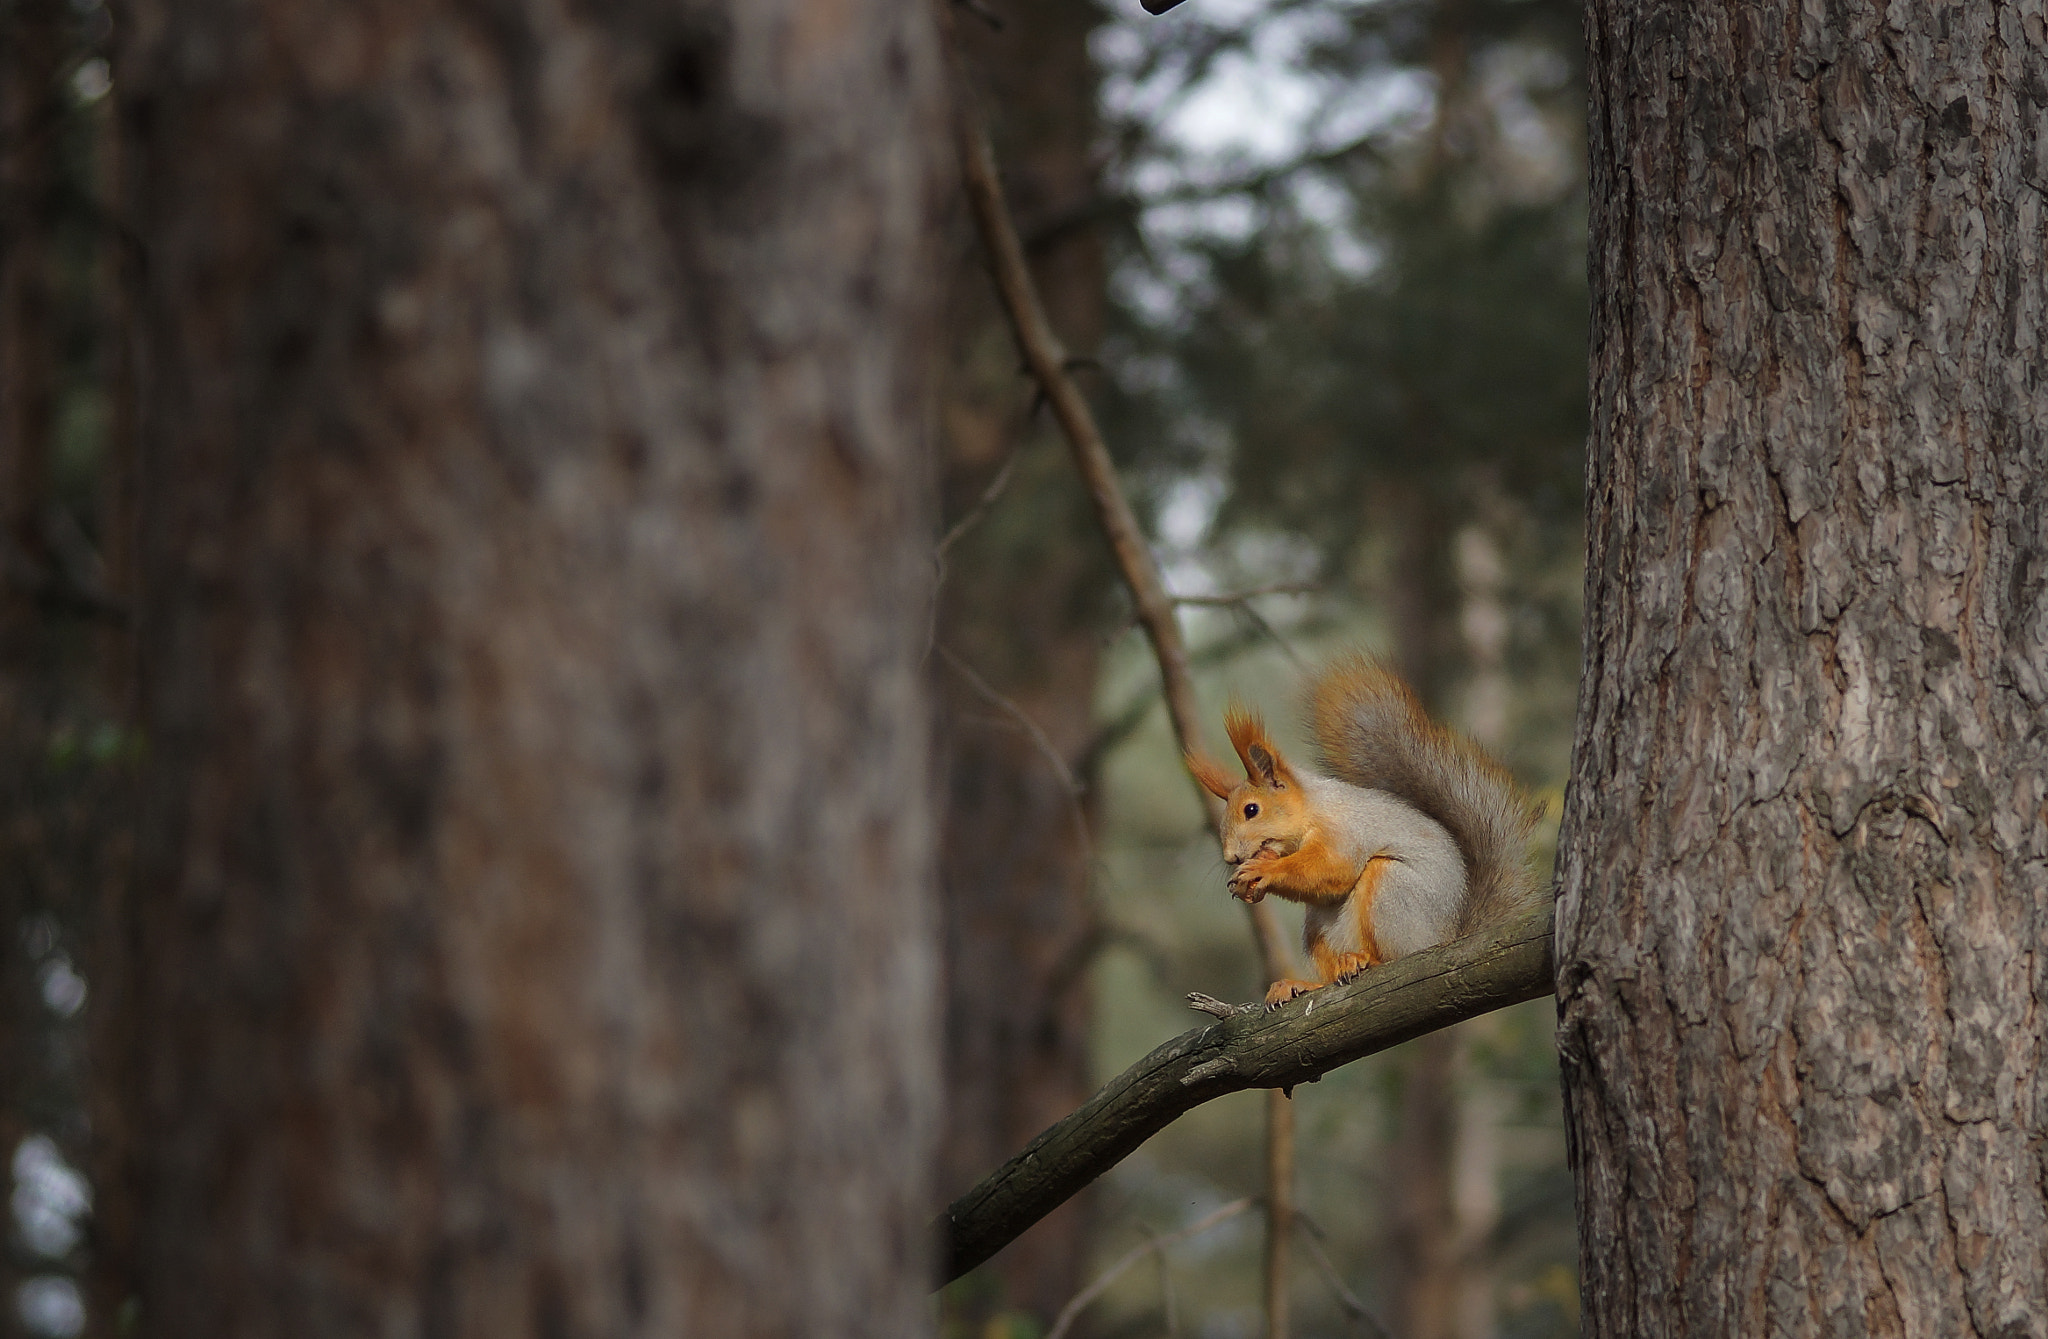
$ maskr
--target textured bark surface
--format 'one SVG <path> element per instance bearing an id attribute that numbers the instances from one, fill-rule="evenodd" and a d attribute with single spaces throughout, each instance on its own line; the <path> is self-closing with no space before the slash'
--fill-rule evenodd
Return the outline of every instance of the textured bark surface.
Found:
<path id="1" fill-rule="evenodd" d="M 1562 1053 L 1580 1216 L 1587 1335 L 2048 1335 L 2048 1086 L 2041 1080 L 2048 1015 L 2048 738 L 2048 289 L 2048 40 L 2042 4 L 1682 6 L 1599 0 L 1590 5 L 1594 439 L 1592 443 L 1585 680 L 1564 833 L 1558 939 Z"/>
<path id="2" fill-rule="evenodd" d="M 123 1189 L 140 1207 L 124 1250 L 146 1329 L 189 1335 L 893 1335 L 928 1329 L 926 1232 L 939 1086 L 923 670 L 930 565 L 922 453 L 936 307 L 934 225 L 946 180 L 938 56 L 923 6 L 850 2 L 258 3 L 139 3 L 122 71 L 140 231 L 149 241 L 146 566 L 153 807 L 132 930 L 129 1046 L 113 1075 L 140 1116 Z"/>
<path id="3" fill-rule="evenodd" d="M 1076 819 L 1082 805 L 1043 750 L 1007 711 L 935 657 L 944 806 L 939 877 L 944 932 L 946 1108 L 939 1178 L 942 1198 L 958 1192 L 1089 1096 L 1089 967 L 1098 936 L 1089 898 L 1090 852 Z M 1079 769 L 1091 738 L 1109 566 L 1086 500 L 1052 424 L 1030 412 L 1037 390 L 1019 368 L 1015 345 L 963 207 L 953 222 L 960 264 L 948 324 L 949 362 L 942 406 L 940 485 L 946 531 L 969 515 L 1007 465 L 1010 480 L 998 498 L 946 553 L 937 640 L 1037 726 L 1069 769 Z M 1089 0 L 1002 7 L 1008 20 L 1000 31 L 965 13 L 956 28 L 982 97 L 1022 228 L 1095 197 L 1096 79 L 1087 41 L 1101 14 Z M 1087 1244 L 1085 1196 L 1062 1207 L 989 1265 L 994 1287 L 947 1293 L 948 1320 L 978 1334 L 991 1314 L 1010 1307 L 1030 1311 L 1045 1325 L 1080 1288 Z M 1039 290 L 1069 346 L 1092 353 L 1101 339 L 1106 292 L 1103 246 L 1094 228 L 1064 230 L 1032 256 Z"/>

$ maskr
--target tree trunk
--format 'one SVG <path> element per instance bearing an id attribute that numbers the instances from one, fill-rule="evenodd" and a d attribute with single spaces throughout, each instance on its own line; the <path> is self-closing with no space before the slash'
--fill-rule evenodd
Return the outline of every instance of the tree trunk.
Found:
<path id="1" fill-rule="evenodd" d="M 2043 352 L 2048 37 L 2038 5 L 1690 7 L 1598 0 L 1590 6 L 1593 344 L 1586 664 L 1562 850 L 1558 942 L 1561 1053 L 1580 1218 L 1585 1331 L 1589 1336 L 1849 1334 L 1964 1336 L 2048 1335 L 2048 1091 L 2040 1077 L 2048 1031 L 2048 821 L 2048 555 L 2048 359 Z"/>
<path id="2" fill-rule="evenodd" d="M 174 1335 L 893 1335 L 928 1329 L 926 1223 L 937 1121 L 936 971 L 923 678 L 929 563 L 922 450 L 937 289 L 932 231 L 945 164 L 936 45 L 921 5 L 612 1 L 574 10 L 496 0 L 340 6 L 145 2 L 121 74 L 147 268 L 150 365 L 143 440 L 151 815 L 126 949 L 126 1048 L 110 1069 L 138 1117 L 124 1188 L 138 1208 L 121 1250 L 146 1329 Z"/>
<path id="3" fill-rule="evenodd" d="M 1072 795 L 1058 767 L 1079 768 L 1090 739 L 1110 568 L 1086 498 L 1051 422 L 1031 412 L 1036 388 L 1019 370 L 1016 346 L 961 213 L 963 267 L 948 328 L 953 350 L 943 404 L 941 491 L 949 526 L 969 516 L 1008 462 L 1015 461 L 1002 494 L 947 551 L 937 640 L 1009 704 L 998 704 L 956 669 L 937 663 L 945 805 L 940 864 L 946 975 L 946 1122 L 939 1176 L 949 1199 L 1090 1096 L 1088 967 L 1099 939 L 1089 897 L 1088 797 Z M 1096 194 L 1096 76 L 1087 43 L 1101 13 L 1086 0 L 1010 8 L 1002 31 L 963 13 L 957 26 L 991 120 L 1021 228 L 1072 209 Z M 1084 1282 L 1089 1194 L 1068 1202 L 988 1264 L 993 1286 L 949 1293 L 949 1319 L 976 1334 L 1000 1310 L 1023 1309 L 1046 1325 Z M 1060 333 L 1075 350 L 1093 352 L 1102 337 L 1107 284 L 1103 248 L 1094 228 L 1066 229 L 1033 251 L 1034 276 Z M 1009 710 L 1025 713 L 1044 736 L 1041 745 Z"/>
<path id="4" fill-rule="evenodd" d="M 1492 1134 L 1486 1108 L 1468 1074 L 1468 1044 L 1483 1019 L 1420 1037 L 1405 1048 L 1398 1122 L 1388 1162 L 1393 1327 L 1405 1339 L 1491 1339 L 1493 1281 L 1480 1256 L 1491 1224 Z M 1398 668 L 1440 717 L 1457 667 L 1463 665 L 1480 699 L 1500 694 L 1487 678 L 1499 671 L 1499 639 L 1472 636 L 1473 610 L 1485 605 L 1498 620 L 1498 589 L 1470 580 L 1461 559 L 1477 526 L 1454 531 L 1442 498 L 1413 485 L 1404 491 L 1390 590 Z M 1496 749 L 1503 742 L 1497 727 L 1479 742 Z"/>

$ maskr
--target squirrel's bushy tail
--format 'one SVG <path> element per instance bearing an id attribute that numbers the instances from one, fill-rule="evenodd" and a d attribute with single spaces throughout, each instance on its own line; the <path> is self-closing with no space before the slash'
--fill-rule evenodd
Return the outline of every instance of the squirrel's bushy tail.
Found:
<path id="1" fill-rule="evenodd" d="M 1460 912 L 1458 933 L 1463 936 L 1539 905 L 1542 891 L 1527 865 L 1527 839 L 1540 811 L 1503 768 L 1473 742 L 1432 722 L 1408 686 L 1380 661 L 1354 654 L 1328 665 L 1311 685 L 1308 704 L 1309 727 L 1327 773 L 1348 783 L 1390 793 L 1432 817 L 1449 831 L 1467 864 L 1469 894 Z"/>

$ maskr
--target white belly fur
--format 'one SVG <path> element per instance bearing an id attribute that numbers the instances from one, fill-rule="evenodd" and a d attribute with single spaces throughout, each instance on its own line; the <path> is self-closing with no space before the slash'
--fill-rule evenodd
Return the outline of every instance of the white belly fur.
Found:
<path id="1" fill-rule="evenodd" d="M 1446 888 L 1441 878 L 1431 879 L 1430 872 L 1406 863 L 1396 863 L 1383 874 L 1370 913 L 1375 941 L 1389 961 L 1448 941 L 1454 934 L 1462 884 L 1462 868 L 1456 869 L 1456 881 Z"/>
<path id="2" fill-rule="evenodd" d="M 1370 912 L 1372 934 L 1384 959 L 1392 960 L 1448 941 L 1453 935 L 1464 894 L 1465 864 L 1448 832 L 1419 811 L 1385 793 L 1355 787 L 1309 773 L 1301 780 L 1318 808 L 1334 816 L 1333 828 L 1347 839 L 1348 854 L 1362 866 L 1375 855 L 1393 857 L 1379 879 Z M 1309 904 L 1304 929 L 1304 948 L 1318 938 L 1338 954 L 1363 951 L 1356 914 L 1349 898 L 1339 903 Z"/>

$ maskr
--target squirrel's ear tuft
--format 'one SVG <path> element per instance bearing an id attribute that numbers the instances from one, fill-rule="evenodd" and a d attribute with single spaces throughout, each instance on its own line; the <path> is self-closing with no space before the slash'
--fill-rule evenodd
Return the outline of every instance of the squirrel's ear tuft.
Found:
<path id="1" fill-rule="evenodd" d="M 1225 720 L 1226 730 L 1249 778 L 1257 784 L 1268 787 L 1274 786 L 1285 769 L 1259 715 L 1239 703 L 1233 702 L 1226 711 Z"/>
<path id="2" fill-rule="evenodd" d="M 1190 752 L 1183 755 L 1185 764 L 1198 783 L 1210 793 L 1220 799 L 1227 799 L 1235 787 L 1235 783 L 1223 767 L 1204 755 Z"/>

